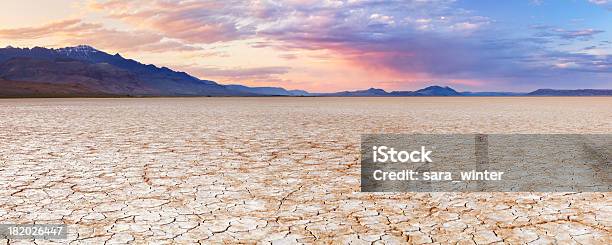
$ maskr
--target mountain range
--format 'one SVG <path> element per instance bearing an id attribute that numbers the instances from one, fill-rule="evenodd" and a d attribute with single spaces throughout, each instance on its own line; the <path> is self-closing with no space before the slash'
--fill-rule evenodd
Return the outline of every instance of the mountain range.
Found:
<path id="1" fill-rule="evenodd" d="M 317 94 L 319 96 L 338 96 L 342 97 L 349 96 L 366 96 L 370 97 L 395 96 L 461 96 L 462 94 L 451 88 L 447 86 L 446 87 L 436 86 L 430 86 L 425 88 L 414 91 L 396 91 L 388 92 L 382 89 L 375 88 L 371 88 L 366 90 L 348 91 L 339 92 L 335 93 L 331 93 Z"/>
<path id="2" fill-rule="evenodd" d="M 213 81 L 199 79 L 183 72 L 174 71 L 169 68 L 143 64 L 134 60 L 123 58 L 120 54 L 111 55 L 88 46 L 80 45 L 80 46 L 55 49 L 36 47 L 31 49 L 27 48 L 15 48 L 9 47 L 0 49 L 0 81 L 19 81 L 24 88 L 34 88 L 31 94 L 36 95 L 39 83 L 44 85 L 41 91 L 51 96 L 62 92 L 55 90 L 63 88 L 68 89 L 77 87 L 74 95 L 79 96 L 81 92 L 88 95 L 143 96 L 240 96 L 249 94 L 232 90 Z M 1 82 L 0 88 L 5 89 L 15 83 Z M 24 89 L 21 94 L 29 94 Z"/>
<path id="3" fill-rule="evenodd" d="M 41 47 L 27 48 L 16 48 L 12 47 L 0 48 L 0 97 L 95 97 L 142 96 L 339 96 L 343 97 L 352 96 L 513 96 L 612 96 L 612 90 L 598 90 L 594 89 L 568 90 L 541 89 L 528 93 L 492 92 L 459 92 L 449 87 L 431 86 L 415 91 L 396 91 L 388 92 L 382 89 L 372 88 L 366 90 L 346 91 L 331 93 L 312 93 L 302 90 L 289 90 L 279 87 L 252 87 L 241 85 L 225 85 L 209 80 L 203 80 L 182 72 L 172 70 L 166 67 L 159 67 L 125 58 L 118 54 L 112 55 L 86 45 L 54 49 Z"/>

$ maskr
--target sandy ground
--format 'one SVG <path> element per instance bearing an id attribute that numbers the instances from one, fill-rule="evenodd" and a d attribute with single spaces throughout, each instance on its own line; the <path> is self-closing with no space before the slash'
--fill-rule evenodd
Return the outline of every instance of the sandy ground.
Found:
<path id="1" fill-rule="evenodd" d="M 326 243 L 447 243 L 470 244 L 513 243 L 612 244 L 612 199 L 610 193 L 423 193 L 373 194 L 359 193 L 359 138 L 365 133 L 612 133 L 612 98 L 157 98 L 153 99 L 30 99 L 0 100 L 0 223 L 65 223 L 69 225 L 68 239 L 55 242 L 90 244 L 115 243 Z"/>

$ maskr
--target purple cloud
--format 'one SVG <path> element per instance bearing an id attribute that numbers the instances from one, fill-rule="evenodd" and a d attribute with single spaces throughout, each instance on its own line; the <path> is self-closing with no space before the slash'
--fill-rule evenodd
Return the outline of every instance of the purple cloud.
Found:
<path id="1" fill-rule="evenodd" d="M 568 30 L 561 28 L 557 28 L 549 26 L 537 26 L 533 28 L 539 31 L 536 35 L 540 37 L 557 37 L 563 39 L 572 39 L 589 40 L 593 38 L 597 34 L 603 33 L 603 30 L 587 29 L 572 30 Z"/>

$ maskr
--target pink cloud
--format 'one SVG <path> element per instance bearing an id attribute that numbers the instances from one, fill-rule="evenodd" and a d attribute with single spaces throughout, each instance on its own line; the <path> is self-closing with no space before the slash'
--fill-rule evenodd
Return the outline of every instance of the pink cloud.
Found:
<path id="1" fill-rule="evenodd" d="M 35 27 L 30 27 L 10 29 L 0 29 L 0 37 L 12 39 L 32 39 L 46 37 L 60 33 L 71 33 L 88 31 L 88 30 L 100 28 L 102 26 L 99 24 L 93 24 L 83 23 L 78 19 L 70 19 L 50 23 Z"/>
<path id="2" fill-rule="evenodd" d="M 102 24 L 92 23 L 86 23 L 79 19 L 69 19 L 41 25 L 42 26 L 10 29 L 4 29 L 0 30 L 0 38 L 15 39 L 34 39 L 50 37 L 61 38 L 64 45 L 72 45 L 87 44 L 95 46 L 99 48 L 123 52 L 146 51 L 152 52 L 173 51 L 189 51 L 200 50 L 200 48 L 193 46 L 184 44 L 180 42 L 171 40 L 164 40 L 164 36 L 152 32 L 140 31 L 123 31 L 105 28 Z"/>
<path id="3" fill-rule="evenodd" d="M 162 1 L 111 1 L 109 2 L 92 4 L 90 8 L 100 11 L 107 11 L 109 17 L 125 21 L 133 25 L 148 29 L 163 34 L 164 36 L 192 43 L 210 43 L 233 40 L 240 38 L 248 27 L 245 27 L 240 30 L 232 15 L 236 13 L 227 9 L 227 5 L 221 2 L 215 2 L 205 1 L 201 2 L 183 1 L 174 2 Z M 223 13 L 229 14 L 223 17 Z"/>

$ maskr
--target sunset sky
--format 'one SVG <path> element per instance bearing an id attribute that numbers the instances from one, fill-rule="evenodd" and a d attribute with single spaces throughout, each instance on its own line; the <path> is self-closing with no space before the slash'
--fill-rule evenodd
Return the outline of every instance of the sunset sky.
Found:
<path id="1" fill-rule="evenodd" d="M 326 1 L 308 0 L 270 1 L 78 1 L 56 0 L 52 1 L 4 0 L 0 4 L 0 46 L 32 47 L 42 46 L 55 48 L 85 44 L 112 54 L 116 53 L 143 62 L 187 72 L 199 78 L 213 80 L 223 84 L 245 84 L 253 86 L 279 86 L 316 92 L 363 89 L 374 87 L 390 90 L 410 90 L 429 85 L 448 85 L 460 90 L 485 91 L 527 91 L 539 88 L 612 88 L 612 0 L 574 0 L 474 1 L 428 0 L 397 1 L 369 0 Z"/>

